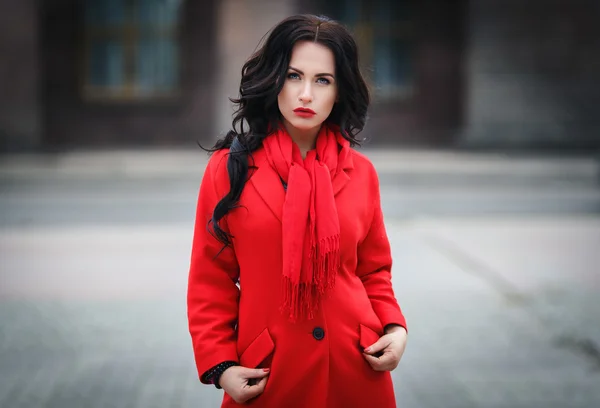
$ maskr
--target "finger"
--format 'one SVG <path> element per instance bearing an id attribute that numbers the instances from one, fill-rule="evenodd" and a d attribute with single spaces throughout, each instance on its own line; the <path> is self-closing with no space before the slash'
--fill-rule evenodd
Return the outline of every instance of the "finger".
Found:
<path id="1" fill-rule="evenodd" d="M 258 379 L 259 378 L 251 378 L 246 380 L 247 382 L 244 388 L 255 387 L 261 384 L 262 383 L 266 383 L 268 376 Z"/>
<path id="2" fill-rule="evenodd" d="M 245 399 L 248 400 L 257 396 L 263 393 L 267 382 L 267 377 L 265 377 L 261 379 L 260 380 L 257 384 L 250 387 L 246 388 L 245 393 Z"/>
<path id="3" fill-rule="evenodd" d="M 379 362 L 379 368 L 386 371 L 390 371 L 394 369 L 398 364 L 398 360 L 394 354 L 390 352 L 383 354 L 382 356 L 378 358 Z"/>
<path id="4" fill-rule="evenodd" d="M 261 393 L 263 392 L 268 381 L 268 376 L 259 380 L 259 381 L 256 386 L 260 391 Z"/>
<path id="5" fill-rule="evenodd" d="M 258 369 L 247 369 L 241 373 L 242 376 L 247 379 L 251 379 L 252 378 L 257 379 L 265 377 L 269 375 L 269 371 L 271 371 L 267 368 L 264 369 L 262 368 Z"/>
<path id="6" fill-rule="evenodd" d="M 376 342 L 370 346 L 366 348 L 365 349 L 364 351 L 369 354 L 374 354 L 378 352 L 382 351 L 391 344 L 391 339 L 387 336 L 383 336 Z"/>
<path id="7" fill-rule="evenodd" d="M 390 371 L 394 370 L 397 366 L 399 362 L 397 358 L 391 353 L 386 353 L 382 356 L 380 358 L 366 354 L 364 354 L 365 359 L 368 361 L 372 368 L 376 371 Z"/>
<path id="8" fill-rule="evenodd" d="M 380 358 L 375 357 L 371 355 L 364 353 L 363 352 L 363 356 L 374 370 L 377 371 L 384 371 Z"/>

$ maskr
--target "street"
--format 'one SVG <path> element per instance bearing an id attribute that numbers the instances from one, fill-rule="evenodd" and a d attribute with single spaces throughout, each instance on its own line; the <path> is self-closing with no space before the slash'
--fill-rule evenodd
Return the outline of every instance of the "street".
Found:
<path id="1" fill-rule="evenodd" d="M 517 408 L 556 407 L 591 408 L 600 406 L 600 194 L 598 163 L 590 158 L 513 158 L 468 154 L 368 151 L 379 172 L 384 213 L 394 259 L 393 279 L 396 295 L 409 324 L 409 343 L 402 362 L 392 374 L 399 408 Z M 6 159 L 0 163 L 0 258 L 0 406 L 9 408 L 122 407 L 218 407 L 223 392 L 198 383 L 186 321 L 185 296 L 195 201 L 206 157 L 201 153 L 124 153 L 99 155 L 72 154 L 56 161 L 30 157 Z"/>

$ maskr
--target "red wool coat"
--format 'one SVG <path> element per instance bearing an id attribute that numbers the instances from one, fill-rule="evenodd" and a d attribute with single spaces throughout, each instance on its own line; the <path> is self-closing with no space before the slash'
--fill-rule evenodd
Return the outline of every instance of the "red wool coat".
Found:
<path id="1" fill-rule="evenodd" d="M 188 287 L 188 318 L 197 368 L 200 375 L 219 363 L 228 360 L 238 361 L 243 367 L 271 367 L 264 393 L 245 404 L 256 407 L 318 408 L 379 407 L 396 407 L 390 372 L 375 372 L 361 354 L 363 349 L 376 341 L 383 333 L 383 327 L 392 323 L 407 326 L 394 295 L 391 283 L 391 254 L 380 205 L 379 183 L 374 167 L 365 156 L 352 149 L 351 166 L 342 181 L 333 185 L 341 231 L 341 267 L 337 274 L 335 286 L 321 301 L 315 319 L 292 323 L 280 310 L 282 299 L 282 212 L 285 195 L 279 176 L 268 164 L 264 150 L 260 148 L 253 154 L 257 168 L 243 190 L 239 208 L 231 211 L 221 222 L 221 226 L 233 235 L 233 248 L 227 248 L 217 255 L 223 245 L 207 232 L 206 226 L 218 201 L 225 195 L 229 188 L 226 166 L 227 150 L 215 152 L 208 164 L 200 187 Z M 240 407 L 225 393 L 222 407 Z"/>

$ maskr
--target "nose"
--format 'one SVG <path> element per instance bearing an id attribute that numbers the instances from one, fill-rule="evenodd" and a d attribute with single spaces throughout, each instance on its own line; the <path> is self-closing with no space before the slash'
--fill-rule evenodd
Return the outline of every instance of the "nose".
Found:
<path id="1" fill-rule="evenodd" d="M 299 96 L 299 100 L 304 103 L 308 103 L 312 101 L 313 99 L 311 85 L 309 81 L 306 81 Z"/>

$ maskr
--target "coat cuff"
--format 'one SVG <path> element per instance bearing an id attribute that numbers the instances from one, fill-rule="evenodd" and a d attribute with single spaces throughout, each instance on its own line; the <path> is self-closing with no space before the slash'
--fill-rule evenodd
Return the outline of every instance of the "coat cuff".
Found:
<path id="1" fill-rule="evenodd" d="M 203 384 L 210 384 L 212 383 L 205 380 L 204 374 L 210 371 L 214 367 L 225 361 L 231 361 L 239 364 L 239 359 L 235 345 L 232 347 L 228 347 L 217 352 L 206 350 L 196 354 L 202 354 L 202 357 L 196 357 L 196 363 L 197 369 L 200 380 Z"/>
<path id="2" fill-rule="evenodd" d="M 401 311 L 395 308 L 391 307 L 380 308 L 380 310 L 376 310 L 376 314 L 377 314 L 381 322 L 383 328 L 391 324 L 395 324 L 399 325 L 403 327 L 408 331 L 406 320 L 404 316 Z"/>

